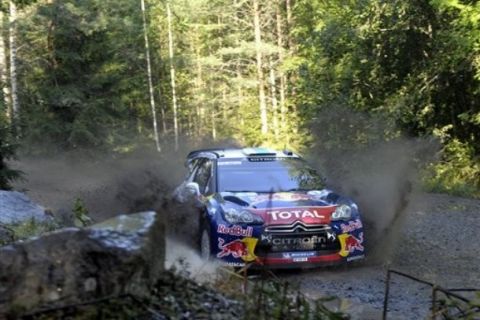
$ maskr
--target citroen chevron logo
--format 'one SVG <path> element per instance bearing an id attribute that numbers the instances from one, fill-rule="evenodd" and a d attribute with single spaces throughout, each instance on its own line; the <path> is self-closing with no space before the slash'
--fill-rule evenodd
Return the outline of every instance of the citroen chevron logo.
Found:
<path id="1" fill-rule="evenodd" d="M 327 225 L 309 224 L 305 224 L 301 222 L 296 222 L 294 223 L 289 225 L 285 225 L 271 226 L 266 228 L 266 231 L 273 232 L 303 232 L 301 231 L 308 232 L 323 231 L 332 229 Z"/>

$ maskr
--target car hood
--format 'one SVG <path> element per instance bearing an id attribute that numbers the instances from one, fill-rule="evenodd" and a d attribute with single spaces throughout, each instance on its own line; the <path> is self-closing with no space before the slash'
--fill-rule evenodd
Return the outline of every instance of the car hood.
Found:
<path id="1" fill-rule="evenodd" d="M 306 192 L 289 192 L 267 193 L 243 192 L 223 192 L 221 195 L 224 201 L 241 207 L 262 217 L 266 225 L 275 225 L 290 224 L 300 222 L 307 224 L 326 224 L 330 223 L 332 213 L 335 209 L 336 205 L 329 196 L 333 193 L 328 190 L 315 190 Z"/>

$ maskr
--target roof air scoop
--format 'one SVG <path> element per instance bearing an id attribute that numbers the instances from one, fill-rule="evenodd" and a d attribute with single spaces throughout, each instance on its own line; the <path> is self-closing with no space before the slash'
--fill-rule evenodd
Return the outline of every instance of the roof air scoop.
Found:
<path id="1" fill-rule="evenodd" d="M 276 152 L 270 149 L 264 148 L 245 148 L 242 150 L 245 155 L 250 156 L 276 156 L 277 154 Z"/>

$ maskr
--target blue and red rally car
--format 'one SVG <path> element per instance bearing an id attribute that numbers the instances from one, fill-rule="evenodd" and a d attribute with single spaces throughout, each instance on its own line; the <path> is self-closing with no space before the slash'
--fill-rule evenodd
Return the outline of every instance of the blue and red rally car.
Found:
<path id="1" fill-rule="evenodd" d="M 333 265 L 364 258 L 364 231 L 358 207 L 353 201 L 326 188 L 324 179 L 299 156 L 289 151 L 278 151 L 262 148 L 246 148 L 244 149 L 207 149 L 190 152 L 186 162 L 189 172 L 187 179 L 174 191 L 174 198 L 180 202 L 193 201 L 199 209 L 200 226 L 199 237 L 201 256 L 207 259 L 215 257 L 231 266 L 243 266 L 248 263 L 254 266 L 265 266 L 273 268 Z"/>

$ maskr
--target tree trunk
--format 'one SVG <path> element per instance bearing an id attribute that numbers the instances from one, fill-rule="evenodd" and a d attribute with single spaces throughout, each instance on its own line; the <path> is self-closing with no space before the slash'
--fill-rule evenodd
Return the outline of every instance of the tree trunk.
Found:
<path id="1" fill-rule="evenodd" d="M 216 114 L 214 106 L 210 114 L 211 118 L 212 136 L 213 141 L 216 141 L 217 136 L 216 129 L 216 119 L 215 121 Z"/>
<path id="2" fill-rule="evenodd" d="M 162 120 L 162 131 L 163 135 L 166 135 L 167 133 L 166 114 L 165 110 L 165 106 L 164 99 L 162 99 L 163 95 L 163 94 L 161 89 L 159 85 L 158 90 L 158 94 L 160 98 L 160 100 L 159 102 Z"/>
<path id="3" fill-rule="evenodd" d="M 227 122 L 228 114 L 227 116 L 228 111 L 227 92 L 227 90 L 225 86 L 223 86 L 222 89 L 222 110 L 223 122 L 226 126 Z"/>
<path id="4" fill-rule="evenodd" d="M 196 128 L 198 137 L 202 137 L 202 129 L 204 121 L 200 110 L 201 108 L 200 106 L 204 104 L 203 94 L 202 90 L 204 90 L 203 79 L 203 70 L 201 62 L 201 55 L 199 46 L 195 47 L 196 59 L 196 66 L 197 70 L 196 85 L 196 90 L 197 98 L 195 103 L 196 121 Z M 198 30 L 197 28 L 196 33 L 199 34 Z"/>
<path id="5" fill-rule="evenodd" d="M 258 0 L 253 0 L 254 31 L 255 35 L 256 64 L 257 70 L 257 76 L 259 95 L 259 104 L 261 123 L 261 133 L 265 135 L 268 131 L 267 108 L 266 101 L 264 83 L 264 76 L 262 56 L 262 43 L 261 36 L 260 15 L 260 11 L 259 4 Z"/>
<path id="6" fill-rule="evenodd" d="M 167 9 L 168 30 L 169 44 L 170 73 L 171 77 L 172 100 L 173 106 L 174 128 L 175 150 L 176 152 L 178 149 L 178 142 L 179 138 L 178 127 L 178 117 L 177 113 L 178 109 L 177 104 L 176 90 L 175 73 L 174 60 L 173 62 L 174 56 L 173 45 L 172 22 L 171 11 L 169 2 L 167 1 L 166 5 Z"/>
<path id="7" fill-rule="evenodd" d="M 281 129 L 282 133 L 286 133 L 287 128 L 286 127 L 287 118 L 286 97 L 287 83 L 285 74 L 281 71 L 280 78 L 280 88 L 279 92 L 280 100 L 280 115 Z M 277 40 L 277 44 L 279 51 L 279 65 L 282 65 L 284 61 L 284 56 L 283 52 L 284 48 L 283 33 L 283 27 L 282 18 L 278 7 L 277 6 L 276 13 Z"/>
<path id="8" fill-rule="evenodd" d="M 276 77 L 274 67 L 274 65 L 271 58 L 269 61 L 269 65 L 270 73 L 269 82 L 271 94 L 272 111 L 273 117 L 273 128 L 276 142 L 277 140 L 278 142 L 279 134 L 278 110 L 278 105 L 276 87 Z"/>
<path id="9" fill-rule="evenodd" d="M 143 26 L 145 46 L 145 50 L 147 66 L 147 73 L 150 99 L 150 103 L 153 121 L 154 135 L 157 151 L 160 152 L 161 148 L 159 138 L 156 113 L 156 109 L 154 95 L 151 66 L 150 54 L 148 34 L 148 30 L 147 26 L 146 17 L 145 0 L 141 0 L 141 8 L 142 12 Z"/>
<path id="10" fill-rule="evenodd" d="M 290 33 L 292 29 L 293 26 L 291 4 L 291 0 L 285 0 L 286 11 L 287 21 L 287 35 L 288 47 L 291 48 L 292 48 L 293 44 L 292 45 Z"/>
<path id="11" fill-rule="evenodd" d="M 18 99 L 17 71 L 17 61 L 16 30 L 16 6 L 11 0 L 9 3 L 9 36 L 10 58 L 10 80 L 11 94 L 12 116 L 13 123 L 17 134 L 19 133 L 19 128 L 18 124 L 20 107 Z"/>
<path id="12" fill-rule="evenodd" d="M 288 53 L 291 57 L 293 51 L 295 50 L 294 45 L 293 38 L 291 34 L 293 27 L 293 23 L 294 23 L 292 15 L 292 0 L 285 0 L 286 7 L 287 23 L 287 33 Z M 289 94 L 292 98 L 296 96 L 295 87 L 291 85 Z M 295 82 L 295 79 L 292 79 L 292 75 L 288 74 L 285 81 L 286 83 L 290 83 Z M 295 115 L 297 114 L 297 108 L 295 104 L 291 105 L 292 109 L 292 113 Z M 295 134 L 298 133 L 297 126 L 293 126 L 293 130 Z"/>
<path id="13" fill-rule="evenodd" d="M 8 64 L 5 46 L 4 31 L 4 15 L 2 11 L 0 11 L 0 84 L 2 88 L 5 111 L 7 121 L 12 121 L 11 103 L 10 96 L 10 91 L 8 83 L 8 67 L 7 69 Z"/>
<path id="14" fill-rule="evenodd" d="M 160 106 L 161 117 L 162 121 L 162 132 L 163 136 L 167 136 L 168 130 L 167 125 L 166 112 L 166 108 L 167 102 L 165 98 L 162 89 L 161 82 L 160 80 L 157 88 L 159 101 L 158 105 Z M 162 58 L 162 54 L 161 49 L 162 49 L 159 45 L 158 49 L 158 53 L 156 57 L 158 61 L 158 68 L 157 70 L 159 79 L 162 79 L 163 75 L 162 73 L 164 62 Z M 157 23 L 158 29 L 157 27 L 158 33 L 161 33 L 162 29 L 161 23 Z"/>

